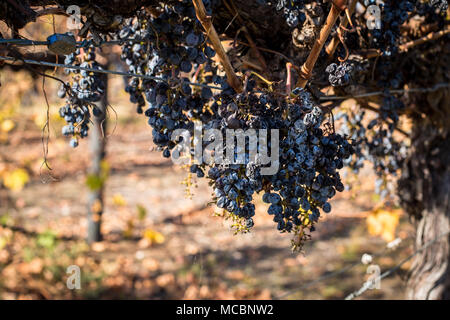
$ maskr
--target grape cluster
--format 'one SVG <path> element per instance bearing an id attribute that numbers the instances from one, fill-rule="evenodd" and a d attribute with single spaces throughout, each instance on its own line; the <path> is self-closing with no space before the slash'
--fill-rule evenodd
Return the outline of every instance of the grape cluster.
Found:
<path id="1" fill-rule="evenodd" d="M 124 42 L 121 56 L 131 72 L 161 77 L 162 81 L 132 78 L 126 90 L 130 95 L 130 100 L 138 105 L 138 112 L 144 112 L 153 131 L 153 140 L 165 157 L 169 157 L 177 142 L 171 140 L 171 133 L 177 129 L 186 129 L 193 133 L 195 120 L 201 120 L 205 127 L 220 130 L 225 137 L 227 129 L 278 129 L 280 149 L 279 171 L 272 175 L 261 175 L 262 165 L 259 160 L 250 158 L 250 142 L 245 140 L 245 151 L 235 145 L 232 161 L 220 163 L 195 163 L 190 166 L 190 172 L 200 178 L 207 177 L 213 189 L 213 200 L 219 208 L 223 209 L 237 221 L 238 229 L 245 231 L 254 225 L 255 206 L 252 202 L 255 194 L 264 191 L 263 200 L 269 204 L 268 213 L 273 215 L 278 229 L 284 232 L 299 232 L 300 228 L 314 229 L 314 224 L 319 220 L 320 210 L 330 213 L 331 207 L 327 201 L 344 188 L 337 171 L 343 167 L 343 161 L 352 154 L 352 146 L 340 135 L 333 132 L 326 132 L 320 128 L 324 118 L 321 108 L 314 103 L 310 95 L 302 89 L 296 89 L 294 100 L 278 96 L 267 90 L 256 91 L 256 82 L 252 79 L 247 81 L 245 92 L 237 94 L 227 83 L 225 76 L 220 76 L 217 67 L 212 61 L 215 52 L 205 44 L 205 39 L 190 3 L 181 2 L 176 5 L 164 5 L 160 7 L 161 14 L 156 17 L 141 13 L 136 20 L 129 22 L 117 35 Z M 194 87 L 189 82 L 189 77 L 204 86 Z M 221 89 L 214 93 L 207 85 L 218 85 Z M 235 161 L 244 152 L 244 162 Z M 194 148 L 190 148 L 190 155 L 194 156 Z M 256 151 L 263 151 L 258 143 Z M 203 148 L 208 143 L 203 139 Z M 272 148 L 269 141 L 267 148 Z"/>
<path id="2" fill-rule="evenodd" d="M 293 92 L 299 94 L 294 104 L 288 104 L 289 114 L 286 128 L 287 133 L 280 142 L 280 171 L 271 177 L 272 189 L 278 193 L 268 192 L 264 195 L 263 200 L 271 204 L 269 208 L 269 214 L 273 214 L 278 229 L 289 231 L 294 227 L 309 226 L 314 230 L 314 223 L 318 221 L 321 209 L 327 214 L 331 209 L 328 199 L 332 198 L 336 193 L 344 190 L 338 170 L 343 168 L 344 159 L 350 157 L 353 152 L 351 144 L 346 141 L 343 136 L 333 132 L 326 132 L 320 127 L 324 119 L 324 115 L 320 107 L 313 102 L 309 93 L 297 87 Z"/>
<path id="3" fill-rule="evenodd" d="M 347 61 L 344 62 L 340 64 L 333 63 L 328 66 L 325 70 L 328 74 L 328 79 L 331 85 L 334 86 L 344 86 L 350 83 L 351 75 L 353 68 L 352 64 Z"/>
<path id="4" fill-rule="evenodd" d="M 448 7 L 448 1 L 446 0 L 430 0 L 429 5 L 434 8 L 438 10 L 439 10 L 440 13 L 444 13 L 447 11 Z"/>
<path id="5" fill-rule="evenodd" d="M 170 141 L 173 132 L 177 129 L 184 129 L 189 130 L 192 134 L 194 127 L 193 119 L 205 122 L 210 120 L 212 114 L 209 110 L 204 110 L 206 99 L 199 95 L 190 95 L 190 87 L 187 83 L 183 83 L 179 88 L 172 88 L 167 84 L 163 82 L 156 82 L 145 91 L 145 95 L 148 102 L 148 107 L 144 113 L 148 118 L 148 123 L 153 129 L 153 142 L 162 150 L 165 157 L 170 157 L 170 151 L 176 145 Z M 183 91 L 183 87 L 187 88 Z"/>
<path id="6" fill-rule="evenodd" d="M 208 84 L 221 85 L 222 89 L 227 89 L 226 79 L 216 75 L 216 68 L 212 64 L 211 58 L 215 56 L 215 52 L 211 47 L 207 46 L 200 23 L 196 20 L 194 7 L 190 1 L 181 1 L 174 4 L 162 4 L 157 9 L 161 13 L 156 17 L 140 11 L 135 20 L 131 20 L 118 32 L 118 36 L 123 42 L 121 58 L 126 64 L 130 72 L 161 78 L 161 81 L 132 78 L 125 89 L 130 95 L 130 101 L 137 104 L 137 112 L 142 114 L 147 103 L 145 114 L 153 130 L 153 141 L 162 150 L 165 157 L 170 157 L 170 151 L 175 145 L 170 139 L 172 132 L 177 129 L 193 129 L 193 120 L 209 121 L 211 113 L 205 110 L 205 106 L 213 94 Z M 199 88 L 190 84 L 188 76 L 194 76 L 195 72 L 198 83 L 205 85 Z M 214 3 L 209 2 L 205 4 L 208 10 Z"/>
<path id="7" fill-rule="evenodd" d="M 304 0 L 277 0 L 276 7 L 277 11 L 282 11 L 285 18 L 286 22 L 289 27 L 294 28 L 302 24 L 306 20 L 305 14 L 301 11 L 304 7 Z"/>
<path id="8" fill-rule="evenodd" d="M 376 192 L 384 197 L 389 193 L 387 181 L 389 177 L 395 176 L 400 169 L 406 156 L 407 146 L 405 141 L 394 135 L 395 130 L 398 119 L 397 112 L 391 108 L 389 117 L 382 113 L 376 117 L 367 119 L 367 115 L 365 111 L 360 111 L 353 114 L 344 111 L 337 114 L 336 120 L 344 120 L 339 131 L 344 135 L 352 139 L 355 152 L 354 156 L 345 160 L 345 165 L 352 169 L 355 174 L 363 167 L 366 160 L 371 162 L 378 177 L 376 181 Z M 388 102 L 396 99 L 392 97 L 387 97 L 383 105 L 388 109 Z M 397 119 L 393 122 L 388 122 L 387 119 Z"/>
<path id="9" fill-rule="evenodd" d="M 91 115 L 91 109 L 94 116 L 100 116 L 102 112 L 94 103 L 99 101 L 105 93 L 105 84 L 98 73 L 83 70 L 71 69 L 66 69 L 65 72 L 72 75 L 71 81 L 62 85 L 58 91 L 58 97 L 62 98 L 66 98 L 66 104 L 58 110 L 60 115 L 67 124 L 62 129 L 62 134 L 66 136 L 71 136 L 70 145 L 74 148 L 78 146 L 78 138 L 83 138 L 87 137 Z M 65 64 L 92 69 L 101 69 L 101 67 L 95 60 L 95 47 L 87 44 L 83 49 L 83 55 L 79 48 L 75 53 L 65 56 Z"/>
<path id="10" fill-rule="evenodd" d="M 370 47 L 380 49 L 383 55 L 390 56 L 397 53 L 398 51 L 399 40 L 401 36 L 400 26 L 407 20 L 409 16 L 415 9 L 415 5 L 409 1 L 405 0 L 397 1 L 389 1 L 365 0 L 364 3 L 366 7 L 374 5 L 380 7 L 380 17 L 375 17 L 375 19 L 381 19 L 381 29 L 374 28 L 371 30 L 367 30 L 370 36 Z"/>
<path id="11" fill-rule="evenodd" d="M 239 145 L 235 144 L 231 163 L 226 162 L 212 165 L 208 171 L 208 178 L 214 190 L 213 199 L 219 208 L 224 209 L 242 221 L 241 230 L 247 230 L 254 225 L 253 218 L 256 209 L 252 202 L 254 194 L 262 191 L 263 185 L 269 182 L 265 176 L 260 174 L 261 164 L 257 158 L 250 158 L 250 152 L 255 146 L 250 145 L 250 141 L 246 139 L 245 144 L 245 150 L 240 150 Z M 240 129 L 244 130 L 276 128 L 279 123 L 280 111 L 272 106 L 275 102 L 269 94 L 264 93 L 257 95 L 252 91 L 255 82 L 250 80 L 246 88 L 251 91 L 244 94 L 231 94 L 225 90 L 216 95 L 213 102 L 214 120 L 210 121 L 210 126 L 221 131 L 225 138 L 227 129 Z M 261 152 L 264 146 L 258 144 L 255 151 Z M 266 147 L 271 148 L 270 141 Z M 238 159 L 243 156 L 243 161 Z"/>
<path id="12" fill-rule="evenodd" d="M 190 1 L 184 0 L 174 5 L 163 4 L 158 8 L 161 12 L 159 16 L 155 17 L 144 12 L 140 12 L 135 20 L 131 20 L 118 32 L 118 36 L 123 42 L 121 58 L 127 64 L 129 72 L 153 76 L 157 76 L 168 82 L 178 78 L 180 73 L 188 74 L 201 65 L 207 63 L 215 54 L 214 50 L 205 44 L 205 37 L 202 32 L 200 23 L 196 20 L 194 7 Z M 155 82 L 144 79 L 132 78 L 126 90 L 130 95 L 130 101 L 138 104 L 138 112 L 142 114 L 145 104 L 145 91 L 154 86 Z M 191 89 L 188 83 L 180 83 L 181 95 L 191 95 Z"/>
<path id="13" fill-rule="evenodd" d="M 263 201 L 269 204 L 268 213 L 274 216 L 273 220 L 277 223 L 277 229 L 284 232 L 299 232 L 300 228 L 308 227 L 313 230 L 322 210 L 327 213 L 331 211 L 331 206 L 328 201 L 339 191 L 345 190 L 337 171 L 343 167 L 344 159 L 350 157 L 353 152 L 352 146 L 339 134 L 324 131 L 320 127 L 324 119 L 324 115 L 320 107 L 314 103 L 310 94 L 299 88 L 293 91 L 297 96 L 293 102 L 281 100 L 268 92 L 257 94 L 250 92 L 246 94 L 228 95 L 223 94 L 216 97 L 220 103 L 217 109 L 215 127 L 223 131 L 228 128 L 255 129 L 279 129 L 279 170 L 274 175 L 261 175 L 261 164 L 255 159 L 250 159 L 246 153 L 245 164 L 223 164 L 213 165 L 207 173 L 214 190 L 214 200 L 218 207 L 243 220 L 243 230 L 253 226 L 254 205 L 252 203 L 253 194 L 264 191 Z M 201 170 L 199 165 L 192 165 L 191 172 Z M 248 142 L 245 150 L 251 150 Z M 258 145 L 258 152 L 263 147 Z M 269 141 L 268 149 L 272 148 Z"/>
<path id="14" fill-rule="evenodd" d="M 208 177 L 212 182 L 214 190 L 213 200 L 215 201 L 218 208 L 224 209 L 238 217 L 244 219 L 244 227 L 248 229 L 254 225 L 252 217 L 255 215 L 255 206 L 251 202 L 253 198 L 253 194 L 261 188 L 261 182 L 255 173 L 247 175 L 244 165 L 234 164 L 227 165 L 221 164 L 210 168 L 208 172 Z"/>

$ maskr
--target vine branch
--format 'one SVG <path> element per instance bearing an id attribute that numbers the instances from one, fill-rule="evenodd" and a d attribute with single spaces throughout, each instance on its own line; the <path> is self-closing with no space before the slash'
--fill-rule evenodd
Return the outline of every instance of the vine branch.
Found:
<path id="1" fill-rule="evenodd" d="M 238 93 L 242 92 L 242 86 L 241 82 L 235 73 L 232 66 L 230 61 L 221 43 L 217 33 L 211 21 L 211 17 L 206 15 L 206 10 L 202 1 L 203 0 L 193 0 L 194 8 L 195 6 L 196 15 L 206 32 L 208 37 L 212 44 L 216 52 L 225 71 L 229 85 Z"/>
<path id="2" fill-rule="evenodd" d="M 432 33 L 430 33 L 423 37 L 415 40 L 411 41 L 399 46 L 400 50 L 403 51 L 407 51 L 411 48 L 424 43 L 430 41 L 437 39 L 445 35 L 450 33 L 450 26 L 446 26 L 446 28 L 445 29 L 438 32 Z"/>
<path id="3" fill-rule="evenodd" d="M 351 0 L 348 10 L 348 15 L 345 16 L 347 17 L 343 19 L 340 24 L 340 27 L 345 28 L 346 28 L 349 22 L 351 23 L 350 18 L 351 20 L 351 16 L 356 8 L 357 0 Z M 328 55 L 330 59 L 331 59 L 335 52 L 340 41 L 339 39 L 339 35 L 336 34 L 326 48 L 326 52 Z"/>
<path id="4" fill-rule="evenodd" d="M 312 71 L 322 48 L 338 18 L 340 13 L 345 7 L 345 1 L 341 0 L 337 1 L 333 1 L 331 8 L 326 21 L 320 32 L 320 34 L 318 38 L 315 42 L 311 51 L 306 61 L 302 66 L 300 70 L 300 76 L 297 82 L 297 87 L 304 88 L 306 85 L 312 74 Z"/>
<path id="5" fill-rule="evenodd" d="M 432 32 L 420 38 L 403 44 L 399 46 L 400 52 L 406 52 L 410 49 L 414 47 L 430 41 L 438 39 L 450 33 L 450 26 L 446 26 L 445 29 L 438 32 Z M 381 51 L 377 49 L 371 49 L 363 51 L 357 53 L 367 59 L 376 58 L 382 55 Z"/>

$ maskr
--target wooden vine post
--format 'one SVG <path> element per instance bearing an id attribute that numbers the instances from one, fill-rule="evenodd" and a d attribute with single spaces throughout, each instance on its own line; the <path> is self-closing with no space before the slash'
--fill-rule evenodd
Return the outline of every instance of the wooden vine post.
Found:
<path id="1" fill-rule="evenodd" d="M 242 84 L 236 74 L 221 43 L 217 33 L 211 21 L 211 17 L 207 16 L 205 7 L 202 0 L 193 0 L 194 8 L 195 6 L 196 15 L 206 32 L 209 39 L 212 45 L 218 56 L 227 76 L 228 83 L 235 91 L 239 93 L 243 91 Z"/>

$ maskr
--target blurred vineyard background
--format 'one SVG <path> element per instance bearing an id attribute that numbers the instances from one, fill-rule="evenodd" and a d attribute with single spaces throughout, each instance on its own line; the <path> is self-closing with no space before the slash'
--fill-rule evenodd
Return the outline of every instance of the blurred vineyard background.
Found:
<path id="1" fill-rule="evenodd" d="M 398 237 L 404 240 L 397 249 L 386 252 L 373 260 L 383 270 L 394 266 L 411 253 L 413 229 L 403 212 L 378 197 L 374 191 L 375 178 L 368 165 L 359 177 L 347 176 L 353 183 L 352 189 L 339 194 L 332 202 L 333 210 L 320 224 L 302 253 L 291 253 L 290 248 L 291 235 L 279 234 L 270 216 L 266 214 L 266 205 L 258 199 L 255 227 L 251 233 L 234 235 L 230 222 L 218 216 L 213 207 L 209 206 L 211 191 L 205 181 L 192 180 L 190 185 L 182 184 L 188 177 L 186 170 L 175 166 L 153 149 L 150 127 L 146 124 L 145 117 L 137 115 L 124 90 L 124 79 L 116 76 L 109 78 L 109 102 L 106 158 L 102 164 L 102 176 L 106 179 L 102 223 L 103 241 L 88 245 L 85 240 L 87 230 L 88 192 L 95 184 L 86 172 L 91 162 L 88 139 L 81 140 L 78 148 L 72 149 L 61 132 L 63 121 L 57 113 L 64 101 L 55 97 L 59 84 L 49 78 L 45 81 L 26 70 L 14 71 L 3 65 L 0 73 L 0 299 L 103 299 L 107 298 L 134 299 L 340 299 L 360 287 L 368 277 L 366 265 L 360 264 L 335 276 L 326 278 L 331 273 L 360 261 L 363 254 L 381 252 L 388 242 Z M 362 297 L 366 299 L 403 299 L 404 275 L 409 266 L 407 262 L 399 273 L 382 281 L 380 290 L 370 290 Z M 43 40 L 54 31 L 51 18 L 41 18 L 41 23 L 21 32 L 22 37 Z M 68 290 L 66 268 L 77 264 L 81 270 L 81 290 Z M 56 20 L 56 31 L 62 32 L 61 23 Z M 110 48 L 104 48 L 104 54 L 114 54 Z M 44 163 L 45 147 L 48 151 L 46 161 L 51 170 Z M 55 70 L 55 76 L 63 77 L 61 70 Z M 49 128 L 48 145 L 46 139 L 46 124 Z M 48 111 L 43 89 L 47 95 L 49 104 Z M 40 48 L 28 48 L 31 53 Z"/>

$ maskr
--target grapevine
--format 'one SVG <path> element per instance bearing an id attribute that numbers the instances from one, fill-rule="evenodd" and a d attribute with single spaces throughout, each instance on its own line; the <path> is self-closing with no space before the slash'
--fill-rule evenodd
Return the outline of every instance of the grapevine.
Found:
<path id="1" fill-rule="evenodd" d="M 66 101 L 59 114 L 67 122 L 61 134 L 71 137 L 70 146 L 77 147 L 80 138 L 87 137 L 91 117 L 100 115 L 95 103 L 102 99 L 105 85 L 95 71 L 103 69 L 96 60 L 97 45 L 110 42 L 120 45 L 120 58 L 128 76 L 125 89 L 130 100 L 151 128 L 153 141 L 164 158 L 173 158 L 182 139 L 172 139 L 180 129 L 188 133 L 189 176 L 206 179 L 211 186 L 213 203 L 234 221 L 238 230 L 248 232 L 255 224 L 255 199 L 260 195 L 279 232 L 294 234 L 294 247 L 299 249 L 318 225 L 321 215 L 333 211 L 329 200 L 346 188 L 340 174 L 345 167 L 357 173 L 368 162 L 372 163 L 377 176 L 377 191 L 385 197 L 390 191 L 388 180 L 405 166 L 411 142 L 401 127 L 402 117 L 421 118 L 430 111 L 421 109 L 421 104 L 403 90 L 422 88 L 424 83 L 449 82 L 444 67 L 436 67 L 433 74 L 424 71 L 423 64 L 428 63 L 433 53 L 443 51 L 449 35 L 447 1 L 381 1 L 375 0 L 353 1 L 326 1 L 294 0 L 258 1 L 260 10 L 274 17 L 282 17 L 283 25 L 273 24 L 282 34 L 269 34 L 264 40 L 251 37 L 258 31 L 252 17 L 241 14 L 241 8 L 229 0 L 218 1 L 208 0 L 152 1 L 123 17 L 113 17 L 114 22 L 108 27 L 94 22 L 95 6 L 78 36 L 83 40 L 76 51 L 65 57 L 66 73 L 71 78 L 62 85 L 57 95 Z M 265 147 L 245 139 L 244 146 L 232 145 L 233 157 L 222 163 L 195 161 L 197 147 L 205 150 L 211 137 L 204 136 L 201 143 L 196 135 L 197 122 L 204 124 L 204 130 L 214 130 L 225 137 L 229 129 L 246 131 L 265 130 L 268 143 Z M 278 151 L 277 169 L 275 173 L 263 174 L 265 163 L 248 155 L 252 149 L 258 153 Z M 355 97 L 353 109 L 340 108 L 339 103 L 326 100 L 330 90 L 335 97 Z M 412 112 L 405 106 L 415 100 L 415 108 Z M 422 54 L 412 50 L 419 46 L 427 50 Z M 238 39 L 242 30 L 249 44 Z M 93 71 L 73 69 L 69 66 L 88 68 Z M 430 121 L 439 123 L 443 120 L 436 117 Z M 271 26 L 261 24 L 266 32 Z M 217 150 L 212 150 L 212 157 L 217 156 Z M 413 27 L 422 24 L 430 28 Z M 277 51 L 264 47 L 273 46 Z"/>

